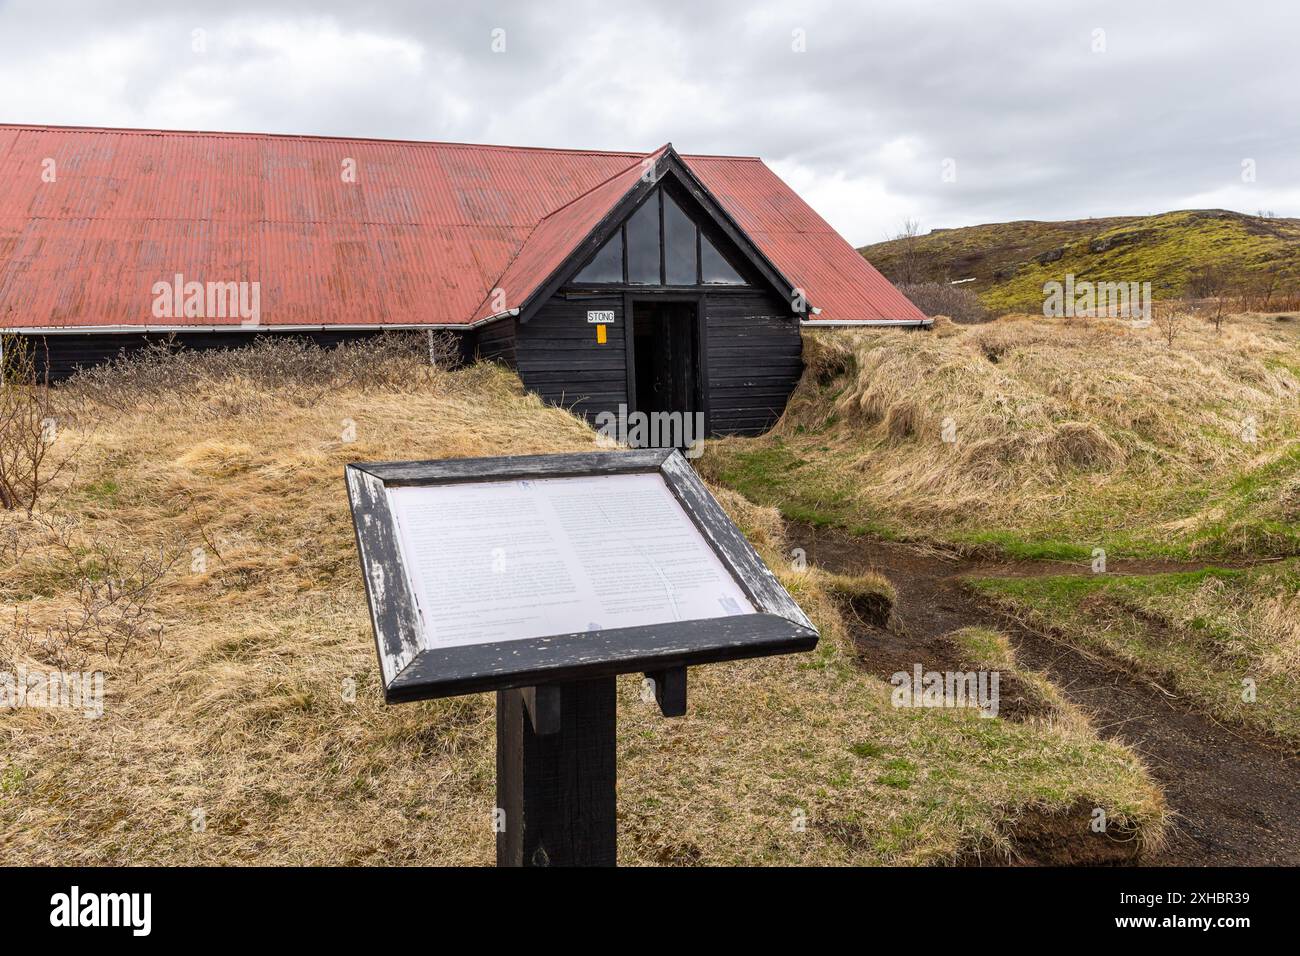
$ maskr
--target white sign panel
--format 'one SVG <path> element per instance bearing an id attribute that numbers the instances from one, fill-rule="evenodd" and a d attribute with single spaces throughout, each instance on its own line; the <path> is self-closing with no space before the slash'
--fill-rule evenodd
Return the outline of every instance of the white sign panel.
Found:
<path id="1" fill-rule="evenodd" d="M 389 492 L 405 565 L 422 623 L 423 641 L 429 649 L 756 613 L 754 607 L 683 509 L 658 472 L 599 476 L 394 487 Z"/>
<path id="2" fill-rule="evenodd" d="M 587 313 L 587 320 L 589 324 L 613 324 L 615 321 L 615 313 L 611 310 L 589 310 Z"/>

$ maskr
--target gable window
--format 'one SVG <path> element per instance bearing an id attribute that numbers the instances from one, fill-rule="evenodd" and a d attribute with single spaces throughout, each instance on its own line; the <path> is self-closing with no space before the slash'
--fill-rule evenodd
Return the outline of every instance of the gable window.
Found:
<path id="1" fill-rule="evenodd" d="M 578 283 L 689 287 L 720 284 L 745 285 L 746 280 L 673 196 L 661 188 L 655 191 L 611 236 L 596 254 L 573 278 Z"/>
<path id="2" fill-rule="evenodd" d="M 669 285 L 696 285 L 699 280 L 697 258 L 698 227 L 671 197 L 663 194 L 663 237 L 665 282 Z"/>
<path id="3" fill-rule="evenodd" d="M 578 282 L 617 283 L 623 281 L 623 233 L 621 228 L 611 236 L 588 264 L 574 277 Z"/>
<path id="4" fill-rule="evenodd" d="M 707 238 L 701 236 L 701 272 L 703 284 L 743 284 L 744 280 L 728 261 Z"/>
<path id="5" fill-rule="evenodd" d="M 627 250 L 627 279 L 630 284 L 644 284 L 657 285 L 662 283 L 661 272 L 659 194 L 650 197 L 626 222 Z"/>

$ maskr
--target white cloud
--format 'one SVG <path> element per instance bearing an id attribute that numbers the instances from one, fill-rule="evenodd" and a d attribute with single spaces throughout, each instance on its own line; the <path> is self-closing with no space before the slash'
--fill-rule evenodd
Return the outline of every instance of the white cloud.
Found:
<path id="1" fill-rule="evenodd" d="M 815 210 L 854 245 L 858 246 L 883 240 L 897 234 L 904 220 L 910 218 L 923 219 L 907 198 L 890 192 L 884 181 L 865 176 L 850 177 L 838 172 L 827 174 L 788 161 L 771 163 L 774 172 L 786 182 Z"/>
<path id="2" fill-rule="evenodd" d="M 57 124 L 221 129 L 649 150 L 669 140 L 685 151 L 762 155 L 853 243 L 875 241 L 912 216 L 926 228 L 997 220 L 1120 214 L 1206 204 L 1300 216 L 1300 125 L 1290 120 L 1300 69 L 1290 47 L 1300 24 L 1300 6 L 1255 10 L 1248 17 L 1210 0 L 1166 0 L 1138 5 L 1114 0 L 1075 0 L 1032 8 L 1002 0 L 981 6 L 936 0 L 861 7 L 824 3 L 666 1 L 620 8 L 598 0 L 554 0 L 547 4 L 324 0 L 191 0 L 160 8 L 145 0 L 125 0 L 111 7 L 86 0 L 65 5 L 19 0 L 0 6 L 0 120 Z M 1259 157 L 1258 181 L 1239 182 L 1240 158 Z M 491 30 L 506 29 L 507 52 L 492 53 Z M 1107 52 L 1090 51 L 1095 27 L 1106 29 Z M 795 28 L 806 31 L 807 53 L 790 48 Z M 956 182 L 940 177 L 945 157 L 956 162 Z M 195 29 L 206 31 L 204 52 L 192 50 Z"/>

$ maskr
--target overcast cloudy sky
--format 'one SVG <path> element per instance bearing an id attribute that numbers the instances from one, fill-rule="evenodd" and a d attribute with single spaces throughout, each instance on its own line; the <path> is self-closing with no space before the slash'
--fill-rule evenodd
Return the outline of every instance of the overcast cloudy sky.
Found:
<path id="1" fill-rule="evenodd" d="M 925 229 L 1022 218 L 1074 218 L 1213 206 L 1300 216 L 1300 2 L 977 2 L 973 0 L 818 3 L 645 0 L 628 4 L 551 0 L 523 3 L 297 0 L 60 3 L 56 0 L 0 0 L 0 122 L 279 132 L 643 150 L 671 141 L 680 151 L 761 155 L 855 245 L 878 241 L 911 216 Z"/>

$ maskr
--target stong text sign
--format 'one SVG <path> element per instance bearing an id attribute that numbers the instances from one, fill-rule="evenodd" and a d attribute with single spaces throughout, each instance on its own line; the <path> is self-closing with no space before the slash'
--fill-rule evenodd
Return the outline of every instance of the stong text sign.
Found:
<path id="1" fill-rule="evenodd" d="M 393 702 L 536 685 L 807 650 L 817 645 L 817 631 L 677 451 L 645 450 L 438 461 L 352 464 L 345 471 L 387 700 Z"/>

